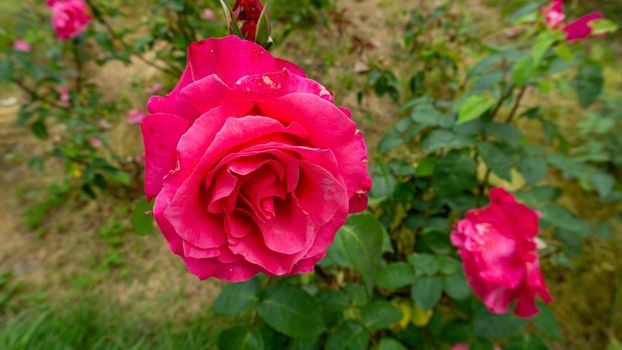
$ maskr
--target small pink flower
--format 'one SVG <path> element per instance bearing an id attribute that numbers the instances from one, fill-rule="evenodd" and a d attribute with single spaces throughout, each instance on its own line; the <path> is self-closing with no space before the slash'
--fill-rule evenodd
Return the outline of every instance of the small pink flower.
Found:
<path id="1" fill-rule="evenodd" d="M 144 112 L 140 109 L 136 108 L 134 108 L 127 112 L 126 116 L 126 120 L 132 125 L 141 123 L 145 117 L 145 116 Z"/>
<path id="2" fill-rule="evenodd" d="M 13 44 L 13 49 L 16 51 L 27 53 L 29 53 L 32 51 L 32 47 L 31 44 L 25 41 L 21 40 L 16 40 Z"/>
<path id="3" fill-rule="evenodd" d="M 530 317 L 538 312 L 535 302 L 537 293 L 546 303 L 552 300 L 540 269 L 535 240 L 539 230 L 538 218 L 539 213 L 517 202 L 514 196 L 500 187 L 490 190 L 490 206 L 469 211 L 464 219 L 457 223 L 451 235 L 451 242 L 458 247 L 464 264 L 464 269 L 470 285 L 474 288 L 475 292 L 492 313 L 507 313 L 510 303 L 518 299 L 514 314 L 523 317 Z"/>
<path id="4" fill-rule="evenodd" d="M 145 160 L 145 156 L 143 155 L 137 155 L 133 157 L 134 162 L 138 163 L 139 164 L 144 164 Z"/>
<path id="5" fill-rule="evenodd" d="M 60 97 L 60 101 L 64 103 L 65 103 L 69 102 L 70 98 L 70 96 L 69 89 L 66 87 L 62 87 L 58 89 L 58 92 Z"/>
<path id="6" fill-rule="evenodd" d="M 151 95 L 155 94 L 160 91 L 163 87 L 163 85 L 159 83 L 157 83 L 148 87 L 144 90 L 147 94 Z"/>
<path id="7" fill-rule="evenodd" d="M 461 344 L 456 344 L 452 346 L 451 350 L 468 350 L 470 349 L 468 345 L 469 344 L 459 343 Z"/>
<path id="8" fill-rule="evenodd" d="M 213 11 L 211 9 L 207 8 L 205 9 L 204 9 L 201 15 L 201 18 L 207 20 L 215 20 L 216 18 Z"/>
<path id="9" fill-rule="evenodd" d="M 99 148 L 103 146 L 103 142 L 100 140 L 96 138 L 91 138 L 89 141 L 91 146 L 95 148 Z"/>
<path id="10" fill-rule="evenodd" d="M 88 12 L 88 6 L 84 0 L 48 0 L 48 5 L 52 10 L 52 14 L 51 21 L 57 36 L 60 40 L 67 40 L 76 37 L 85 31 L 92 19 Z"/>
<path id="11" fill-rule="evenodd" d="M 545 20 L 549 28 L 559 28 L 564 26 L 563 21 L 564 23 L 565 17 L 563 6 L 563 0 L 553 0 L 551 3 L 541 9 L 541 11 L 545 16 Z"/>

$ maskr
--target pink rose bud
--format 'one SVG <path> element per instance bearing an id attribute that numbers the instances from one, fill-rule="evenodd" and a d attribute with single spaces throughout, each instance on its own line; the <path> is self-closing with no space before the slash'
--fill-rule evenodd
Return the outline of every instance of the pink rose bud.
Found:
<path id="1" fill-rule="evenodd" d="M 201 18 L 207 20 L 215 20 L 216 18 L 214 13 L 211 9 L 207 8 L 205 9 L 204 9 L 201 15 Z"/>
<path id="2" fill-rule="evenodd" d="M 85 31 L 92 19 L 88 12 L 88 6 L 84 0 L 48 0 L 48 5 L 52 11 L 51 21 L 57 36 L 60 40 L 67 40 L 76 37 Z"/>
<path id="3" fill-rule="evenodd" d="M 604 19 L 604 16 L 599 12 L 595 12 L 584 16 L 569 24 L 563 29 L 567 35 L 566 41 L 574 41 L 584 39 L 592 36 L 593 29 L 590 25 L 590 23 L 597 20 Z"/>
<path id="4" fill-rule="evenodd" d="M 459 248 L 459 253 L 463 260 L 465 273 L 476 294 L 493 313 L 507 313 L 510 302 L 518 301 L 514 313 L 522 317 L 530 317 L 538 312 L 535 302 L 538 293 L 545 302 L 551 302 L 552 300 L 540 269 L 535 240 L 539 230 L 538 212 L 518 203 L 513 195 L 501 188 L 495 188 L 490 191 L 490 206 L 469 211 L 464 219 L 457 223 L 451 235 L 451 242 Z"/>
<path id="5" fill-rule="evenodd" d="M 188 64 L 176 87 L 167 96 L 154 96 L 148 102 L 149 113 L 141 125 L 145 150 L 145 192 L 149 199 L 155 198 L 154 216 L 173 252 L 182 258 L 190 272 L 202 279 L 213 277 L 230 281 L 245 281 L 260 272 L 273 277 L 311 272 L 317 261 L 324 257 L 338 230 L 345 222 L 348 214 L 365 210 L 371 182 L 367 170 L 367 149 L 362 135 L 346 109 L 336 106 L 330 92 L 316 81 L 308 79 L 300 68 L 290 62 L 276 58 L 256 43 L 232 36 L 219 39 L 210 39 L 192 44 L 188 49 Z"/>
<path id="6" fill-rule="evenodd" d="M 97 148 L 99 148 L 103 146 L 103 142 L 100 140 L 95 138 L 91 138 L 89 141 L 92 147 Z"/>
<path id="7" fill-rule="evenodd" d="M 20 40 L 16 40 L 13 44 L 13 49 L 16 51 L 27 53 L 29 53 L 32 51 L 32 47 L 31 44 L 25 41 Z"/>
<path id="8" fill-rule="evenodd" d="M 127 120 L 129 124 L 139 124 L 144 120 L 145 116 L 144 112 L 141 109 L 135 108 L 127 112 L 126 116 L 126 120 Z"/>
<path id="9" fill-rule="evenodd" d="M 263 6 L 260 0 L 236 0 L 233 10 L 237 20 L 238 21 L 242 22 L 242 26 L 241 30 L 242 34 L 247 40 L 254 41 L 256 37 L 258 23 L 263 10 Z"/>

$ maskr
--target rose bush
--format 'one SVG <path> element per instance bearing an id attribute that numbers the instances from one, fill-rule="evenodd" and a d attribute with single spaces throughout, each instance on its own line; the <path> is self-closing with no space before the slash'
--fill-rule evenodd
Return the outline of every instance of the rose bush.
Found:
<path id="1" fill-rule="evenodd" d="M 491 202 L 489 206 L 467 212 L 465 219 L 458 222 L 451 236 L 452 243 L 459 248 L 459 253 L 463 259 L 464 267 L 469 283 L 492 313 L 505 313 L 512 301 L 519 300 L 514 313 L 522 317 L 529 317 L 537 313 L 535 298 L 538 293 L 546 303 L 552 300 L 541 273 L 535 238 L 539 232 L 538 213 L 517 202 L 513 195 L 501 188 L 493 188 L 489 194 Z"/>
<path id="2" fill-rule="evenodd" d="M 367 155 L 365 143 L 347 109 L 335 106 L 331 93 L 317 82 L 306 78 L 301 69 L 289 62 L 276 58 L 255 43 L 231 36 L 221 39 L 209 39 L 189 46 L 187 67 L 174 90 L 165 97 L 153 96 L 148 103 L 149 114 L 142 123 L 145 151 L 145 190 L 149 199 L 155 197 L 154 215 L 172 251 L 183 258 L 189 270 L 202 279 L 213 276 L 230 281 L 247 280 L 260 271 L 268 275 L 286 275 L 311 271 L 333 240 L 336 231 L 344 224 L 347 214 L 364 210 L 367 204 L 367 192 L 371 185 L 367 170 Z"/>

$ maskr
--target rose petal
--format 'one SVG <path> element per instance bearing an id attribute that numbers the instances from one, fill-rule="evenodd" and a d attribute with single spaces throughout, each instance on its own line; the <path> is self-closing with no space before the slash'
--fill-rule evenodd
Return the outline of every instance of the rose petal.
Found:
<path id="1" fill-rule="evenodd" d="M 149 116 L 144 119 L 141 125 L 145 151 L 145 192 L 148 199 L 155 197 L 162 187 L 163 178 L 177 166 L 177 159 L 176 146 L 183 134 L 188 128 L 188 121 L 174 115 L 166 114 L 155 114 Z"/>

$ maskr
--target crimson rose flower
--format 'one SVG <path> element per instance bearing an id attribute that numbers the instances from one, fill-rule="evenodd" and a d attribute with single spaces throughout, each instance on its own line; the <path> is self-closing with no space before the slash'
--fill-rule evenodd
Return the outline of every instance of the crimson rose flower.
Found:
<path id="1" fill-rule="evenodd" d="M 515 197 L 500 187 L 490 190 L 490 206 L 467 212 L 465 219 L 458 222 L 451 236 L 452 243 L 457 246 L 464 263 L 464 268 L 469 283 L 474 289 L 479 298 L 485 303 L 492 313 L 507 313 L 509 303 L 518 300 L 514 313 L 522 317 L 530 317 L 538 312 L 535 303 L 536 293 L 546 302 L 550 302 L 552 299 L 540 270 L 535 240 L 539 230 L 538 219 L 539 213 L 515 201 Z"/>
<path id="2" fill-rule="evenodd" d="M 367 171 L 367 155 L 365 143 L 347 109 L 335 106 L 331 93 L 319 83 L 306 78 L 301 69 L 289 62 L 276 58 L 257 44 L 231 36 L 220 39 L 210 39 L 189 45 L 187 66 L 178 84 L 168 96 L 153 96 L 148 103 L 149 114 L 142 123 L 145 152 L 145 189 L 148 199 L 155 197 L 154 216 L 174 253 L 182 257 L 190 272 L 202 279 L 214 277 L 231 281 L 243 281 L 260 272 L 269 275 L 288 275 L 312 271 L 316 262 L 324 256 L 338 229 L 345 223 L 347 213 L 364 211 L 371 183 Z"/>
<path id="3" fill-rule="evenodd" d="M 593 30 L 590 24 L 594 21 L 604 19 L 602 12 L 595 12 L 585 15 L 574 21 L 568 24 L 564 23 L 566 17 L 564 11 L 564 0 L 553 0 L 541 9 L 541 13 L 545 15 L 545 21 L 550 29 L 560 29 L 566 33 L 566 40 L 570 42 L 587 38 L 592 36 Z"/>
<path id="4" fill-rule="evenodd" d="M 92 19 L 88 12 L 88 6 L 84 0 L 48 0 L 48 5 L 52 10 L 52 16 L 51 20 L 57 37 L 61 40 L 67 40 L 76 37 L 85 31 Z"/>

